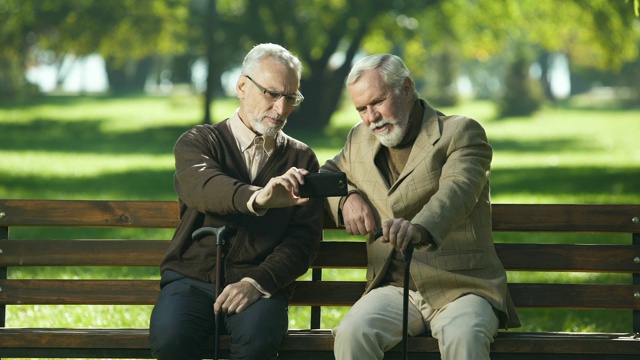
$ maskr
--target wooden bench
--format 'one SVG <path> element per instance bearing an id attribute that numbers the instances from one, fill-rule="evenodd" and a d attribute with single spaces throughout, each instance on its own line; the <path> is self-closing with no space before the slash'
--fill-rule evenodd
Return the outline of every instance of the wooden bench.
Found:
<path id="1" fill-rule="evenodd" d="M 14 304 L 61 304 L 74 306 L 84 304 L 151 305 L 155 302 L 159 288 L 157 279 L 7 279 L 8 268 L 74 266 L 92 267 L 159 266 L 169 240 L 121 240 L 101 239 L 95 234 L 105 230 L 89 230 L 93 236 L 68 239 L 28 239 L 10 236 L 10 231 L 20 233 L 20 227 L 117 228 L 175 228 L 178 222 L 178 203 L 158 201 L 128 201 L 0 200 L 0 322 L 0 357 L 27 357 L 150 358 L 147 328 L 26 328 L 5 326 L 6 313 Z M 617 283 L 510 283 L 509 288 L 517 308 L 600 309 L 622 310 L 626 320 L 615 333 L 580 333 L 501 331 L 492 345 L 492 358 L 557 359 L 561 358 L 582 359 L 603 358 L 640 359 L 640 205 L 531 205 L 495 204 L 493 210 L 493 226 L 497 236 L 509 237 L 532 232 L 539 234 L 539 243 L 497 243 L 496 248 L 507 270 L 522 272 L 574 272 L 627 274 Z M 320 328 L 323 306 L 351 306 L 363 292 L 364 282 L 322 280 L 323 269 L 363 269 L 366 264 L 365 243 L 351 239 L 323 241 L 312 271 L 311 280 L 299 282 L 291 305 L 312 307 L 308 329 L 290 330 L 282 346 L 281 359 L 331 359 L 333 342 L 329 330 Z M 568 233 L 586 233 L 624 234 L 629 235 L 627 244 L 553 244 L 554 235 Z M 438 342 L 427 336 L 410 338 L 410 354 L 423 353 L 438 359 Z M 399 346 L 389 352 L 387 358 L 400 358 Z M 223 355 L 228 348 L 229 338 L 222 337 Z M 327 223 L 325 229 L 335 228 Z"/>

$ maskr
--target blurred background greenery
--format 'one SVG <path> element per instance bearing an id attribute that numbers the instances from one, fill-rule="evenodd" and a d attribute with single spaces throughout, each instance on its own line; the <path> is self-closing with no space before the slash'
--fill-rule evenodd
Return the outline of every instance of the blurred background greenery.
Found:
<path id="1" fill-rule="evenodd" d="M 628 0 L 422 0 L 369 1 L 361 0 L 258 1 L 254 0 L 113 0 L 0 0 L 0 198 L 174 200 L 172 147 L 179 135 L 196 124 L 224 120 L 239 105 L 227 88 L 234 85 L 243 55 L 258 42 L 280 43 L 301 57 L 305 67 L 301 89 L 306 99 L 290 118 L 285 131 L 311 145 L 322 162 L 339 152 L 348 131 L 359 119 L 343 90 L 344 79 L 353 61 L 372 52 L 391 52 L 403 57 L 416 79 L 421 95 L 445 113 L 466 115 L 478 119 L 486 129 L 494 151 L 492 190 L 493 203 L 640 203 L 640 57 L 640 21 L 634 12 L 639 2 Z M 95 306 L 69 309 L 50 306 L 9 306 L 8 326 L 85 326 L 89 327 L 148 326 L 149 307 L 115 307 Z M 618 311 L 542 311 L 523 309 L 523 330 L 574 331 L 617 331 L 631 327 L 629 316 Z M 8 277 L 80 278 L 137 277 L 158 278 L 158 269 L 14 268 Z M 66 229 L 14 229 L 12 238 L 45 238 L 86 237 L 170 239 L 171 230 L 120 232 L 89 229 L 80 234 Z M 630 243 L 630 238 L 622 236 L 497 233 L 497 242 Z M 511 281 L 631 282 L 631 278 L 602 274 L 509 274 Z M 307 310 L 291 309 L 291 328 L 308 328 Z M 323 328 L 336 325 L 346 309 L 331 308 L 324 311 Z M 362 271 L 325 271 L 325 277 L 364 280 Z M 327 233 L 329 239 L 346 238 L 342 232 Z"/>
<path id="2" fill-rule="evenodd" d="M 305 65 L 301 88 L 307 99 L 293 117 L 305 120 L 291 123 L 291 127 L 317 131 L 328 125 L 342 98 L 343 83 L 353 61 L 369 53 L 390 52 L 403 57 L 416 80 L 420 93 L 437 106 L 452 106 L 468 98 L 489 99 L 498 106 L 498 116 L 531 115 L 545 103 L 553 104 L 576 94 L 592 92 L 614 99 L 621 106 L 637 106 L 640 95 L 640 61 L 638 55 L 640 24 L 636 15 L 639 0 L 392 0 L 311 0 L 307 1 L 211 0 L 143 0 L 133 1 L 67 0 L 0 0 L 0 94 L 1 98 L 30 99 L 41 93 L 81 93 L 98 92 L 107 94 L 203 92 L 207 100 L 232 95 L 241 59 L 251 47 L 260 42 L 275 42 L 283 45 L 298 55 Z"/>

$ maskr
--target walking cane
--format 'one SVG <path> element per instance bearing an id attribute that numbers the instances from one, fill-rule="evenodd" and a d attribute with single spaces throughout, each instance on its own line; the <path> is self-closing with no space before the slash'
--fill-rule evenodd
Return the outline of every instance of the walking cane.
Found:
<path id="1" fill-rule="evenodd" d="M 413 245 L 410 241 L 409 243 L 403 252 L 405 269 L 404 270 L 404 278 L 403 301 L 403 336 L 402 345 L 403 359 L 406 360 L 408 359 L 408 311 L 409 289 L 410 269 L 410 265 L 412 257 L 413 249 L 414 249 Z"/>
<path id="2" fill-rule="evenodd" d="M 216 262 L 215 299 L 217 299 L 220 293 L 220 285 L 222 281 L 222 255 L 223 251 L 222 247 L 224 244 L 225 226 L 217 228 L 211 227 L 204 227 L 193 231 L 192 238 L 196 242 L 205 236 L 210 235 L 216 235 Z M 214 346 L 214 360 L 218 360 L 218 353 L 220 332 L 219 328 L 220 326 L 219 315 L 215 313 Z"/>
<path id="3" fill-rule="evenodd" d="M 412 257 L 413 249 L 414 249 L 413 245 L 410 241 L 403 252 L 404 262 L 405 269 L 404 267 L 403 299 L 403 313 L 402 336 L 402 359 L 407 360 L 408 358 L 408 311 L 409 289 L 410 269 L 410 265 Z M 378 229 L 374 234 L 374 239 L 381 237 L 383 233 L 382 229 Z"/>

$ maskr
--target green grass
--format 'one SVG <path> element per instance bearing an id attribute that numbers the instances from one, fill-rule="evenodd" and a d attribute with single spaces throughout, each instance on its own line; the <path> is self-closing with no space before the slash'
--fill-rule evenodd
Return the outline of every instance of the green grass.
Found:
<path id="1" fill-rule="evenodd" d="M 172 186 L 173 164 L 172 148 L 178 136 L 201 120 L 201 101 L 190 97 L 139 97 L 135 98 L 67 97 L 51 97 L 27 104 L 0 104 L 0 198 L 151 200 L 172 200 L 176 198 Z M 496 119 L 494 106 L 486 102 L 469 102 L 458 107 L 440 109 L 449 114 L 462 114 L 476 118 L 485 127 L 494 150 L 492 177 L 492 198 L 494 203 L 621 203 L 640 204 L 640 145 L 640 110 L 626 110 L 567 107 L 548 108 L 529 118 Z M 10 306 L 8 314 L 7 326 L 147 327 L 151 307 L 89 306 L 70 308 L 55 306 Z M 631 328 L 628 313 L 617 311 L 526 310 L 520 312 L 525 330 L 578 331 L 619 331 Z M 352 125 L 358 120 L 356 112 L 345 101 L 345 106 L 335 113 L 330 126 L 322 134 L 290 133 L 312 146 L 322 163 L 337 153 Z M 79 278 L 132 277 L 159 278 L 156 268 L 108 268 L 100 269 L 68 268 L 61 271 L 48 268 L 10 269 L 9 277 Z M 89 229 L 82 233 L 68 229 L 17 229 L 10 234 L 16 238 L 114 237 L 123 238 L 171 238 L 172 230 L 109 231 Z M 631 240 L 624 236 L 496 233 L 496 242 L 627 243 Z M 601 274 L 533 274 L 509 273 L 510 279 L 517 282 L 566 281 L 603 283 L 627 281 L 631 279 Z M 213 103 L 213 118 L 227 118 L 237 106 L 237 99 L 225 99 Z M 308 310 L 292 307 L 290 324 L 292 328 L 308 328 Z M 336 326 L 346 308 L 329 308 L 324 310 L 323 328 Z M 364 271 L 325 271 L 325 277 L 363 280 Z M 342 232 L 329 237 L 343 237 Z"/>

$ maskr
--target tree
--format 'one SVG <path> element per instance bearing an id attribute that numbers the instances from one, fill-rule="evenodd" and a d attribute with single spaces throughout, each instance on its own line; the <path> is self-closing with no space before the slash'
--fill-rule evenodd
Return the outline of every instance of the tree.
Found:
<path id="1" fill-rule="evenodd" d="M 429 71 L 438 73 L 442 79 L 437 80 L 436 90 L 450 88 L 457 76 L 456 71 L 445 71 L 444 67 L 435 69 L 424 66 L 445 57 L 462 61 L 485 61 L 493 57 L 514 53 L 518 47 L 527 44 L 534 53 L 561 51 L 567 53 L 571 63 L 606 69 L 619 69 L 622 65 L 638 58 L 637 40 L 640 34 L 633 28 L 634 18 L 625 2 L 617 1 L 589 0 L 535 1 L 457 0 L 417 2 L 409 1 L 391 3 L 380 1 L 347 1 L 266 2 L 247 1 L 245 9 L 235 8 L 236 14 L 241 13 L 239 23 L 260 24 L 244 30 L 247 38 L 256 42 L 269 41 L 279 42 L 298 52 L 307 66 L 301 89 L 310 100 L 305 102 L 297 115 L 299 122 L 293 121 L 290 126 L 302 124 L 309 129 L 320 129 L 327 124 L 340 99 L 346 76 L 353 61 L 359 53 L 390 52 L 401 55 L 418 81 L 434 77 Z M 514 64 L 511 69 L 528 68 L 529 63 Z M 344 61 L 332 62 L 338 56 Z M 456 95 L 446 94 L 450 99 Z M 539 100 L 530 99 L 532 104 Z"/>
<path id="2" fill-rule="evenodd" d="M 8 86 L 4 85 L 4 93 L 19 92 L 20 86 L 24 86 L 23 72 L 14 69 L 27 67 L 37 51 L 50 50 L 59 62 L 66 54 L 85 55 L 98 52 L 105 58 L 111 85 L 118 88 L 122 81 L 126 82 L 135 77 L 135 71 L 139 61 L 157 54 L 179 54 L 184 51 L 184 43 L 179 41 L 186 30 L 187 7 L 183 1 L 177 0 L 154 1 L 150 0 L 127 0 L 118 2 L 95 0 L 70 0 L 66 1 L 46 0 L 4 0 L 0 7 L 0 15 L 4 19 L 0 24 L 0 40 L 3 45 L 0 51 L 0 63 L 11 64 L 8 71 L 1 70 L 4 77 L 13 79 Z"/>
<path id="3" fill-rule="evenodd" d="M 485 64 L 490 59 L 514 52 L 517 44 L 527 44 L 538 53 L 562 51 L 568 55 L 572 64 L 603 69 L 619 69 L 638 58 L 638 29 L 632 26 L 639 21 L 633 14 L 638 8 L 638 1 L 573 0 L 537 1 L 519 0 L 405 0 L 401 1 L 367 0 L 313 0 L 301 1 L 217 0 L 213 19 L 216 26 L 213 36 L 212 78 L 219 78 L 222 72 L 237 66 L 246 52 L 258 42 L 277 42 L 299 55 L 305 66 L 301 89 L 307 99 L 293 115 L 289 126 L 317 130 L 324 127 L 339 104 L 347 74 L 354 60 L 363 54 L 378 52 L 391 52 L 402 56 L 419 84 L 428 86 L 428 90 L 452 89 L 460 68 L 451 64 L 475 62 Z M 133 79 L 143 80 L 147 74 L 138 70 L 157 60 L 173 65 L 173 75 L 188 79 L 188 66 L 206 53 L 205 31 L 212 21 L 206 18 L 207 0 L 125 0 L 113 1 L 91 0 L 0 0 L 0 92 L 11 93 L 25 85 L 22 73 L 37 50 L 51 50 L 58 60 L 68 53 L 80 55 L 98 52 L 106 59 L 112 87 L 123 88 Z M 456 99 L 452 92 L 444 98 Z"/>
<path id="4" fill-rule="evenodd" d="M 521 72 L 543 55 L 555 52 L 566 53 L 572 66 L 578 66 L 616 71 L 638 58 L 638 40 L 640 36 L 638 21 L 632 14 L 629 2 L 594 0 L 520 1 L 477 0 L 473 2 L 461 0 L 448 0 L 439 7 L 442 18 L 447 19 L 449 25 L 445 27 L 448 31 L 447 39 L 453 39 L 454 48 L 466 62 L 473 61 L 486 64 L 498 58 L 511 58 L 515 62 L 505 68 L 521 73 L 505 74 L 504 86 L 513 86 L 517 76 L 527 76 L 527 72 Z M 531 88 L 539 85 L 525 84 L 529 80 L 522 78 L 520 90 L 528 89 L 532 91 L 520 91 L 520 95 L 539 93 Z M 523 45 L 529 48 L 525 51 L 534 53 L 527 63 L 521 62 L 526 58 L 510 56 L 522 50 Z M 508 105 L 502 102 L 499 107 L 514 109 L 518 104 Z M 507 96 L 506 101 L 515 101 L 514 96 Z M 538 99 L 532 98 L 528 100 L 530 104 L 536 103 Z M 544 74 L 546 62 L 540 62 Z M 514 91 L 510 87 L 507 92 Z M 437 41 L 431 37 L 431 41 Z"/>
<path id="5" fill-rule="evenodd" d="M 499 117 L 520 116 L 528 116 L 532 114 L 542 106 L 543 100 L 542 89 L 539 82 L 532 81 L 529 76 L 529 69 L 531 62 L 531 55 L 527 53 L 528 48 L 524 47 L 515 52 L 513 60 L 506 75 L 504 92 L 498 100 Z"/>
<path id="6" fill-rule="evenodd" d="M 340 100 L 345 80 L 353 61 L 362 49 L 365 38 L 377 30 L 372 28 L 373 24 L 389 25 L 389 14 L 394 18 L 404 12 L 427 8 L 440 2 L 439 0 L 392 2 L 377 0 L 343 0 L 275 1 L 267 2 L 256 0 L 241 2 L 234 0 L 218 1 L 218 11 L 220 15 L 221 29 L 226 29 L 227 34 L 234 34 L 235 45 L 239 44 L 247 50 L 256 43 L 271 42 L 282 44 L 299 56 L 304 64 L 305 68 L 301 86 L 301 90 L 307 99 L 293 115 L 288 127 L 315 130 L 321 129 L 328 123 Z"/>

